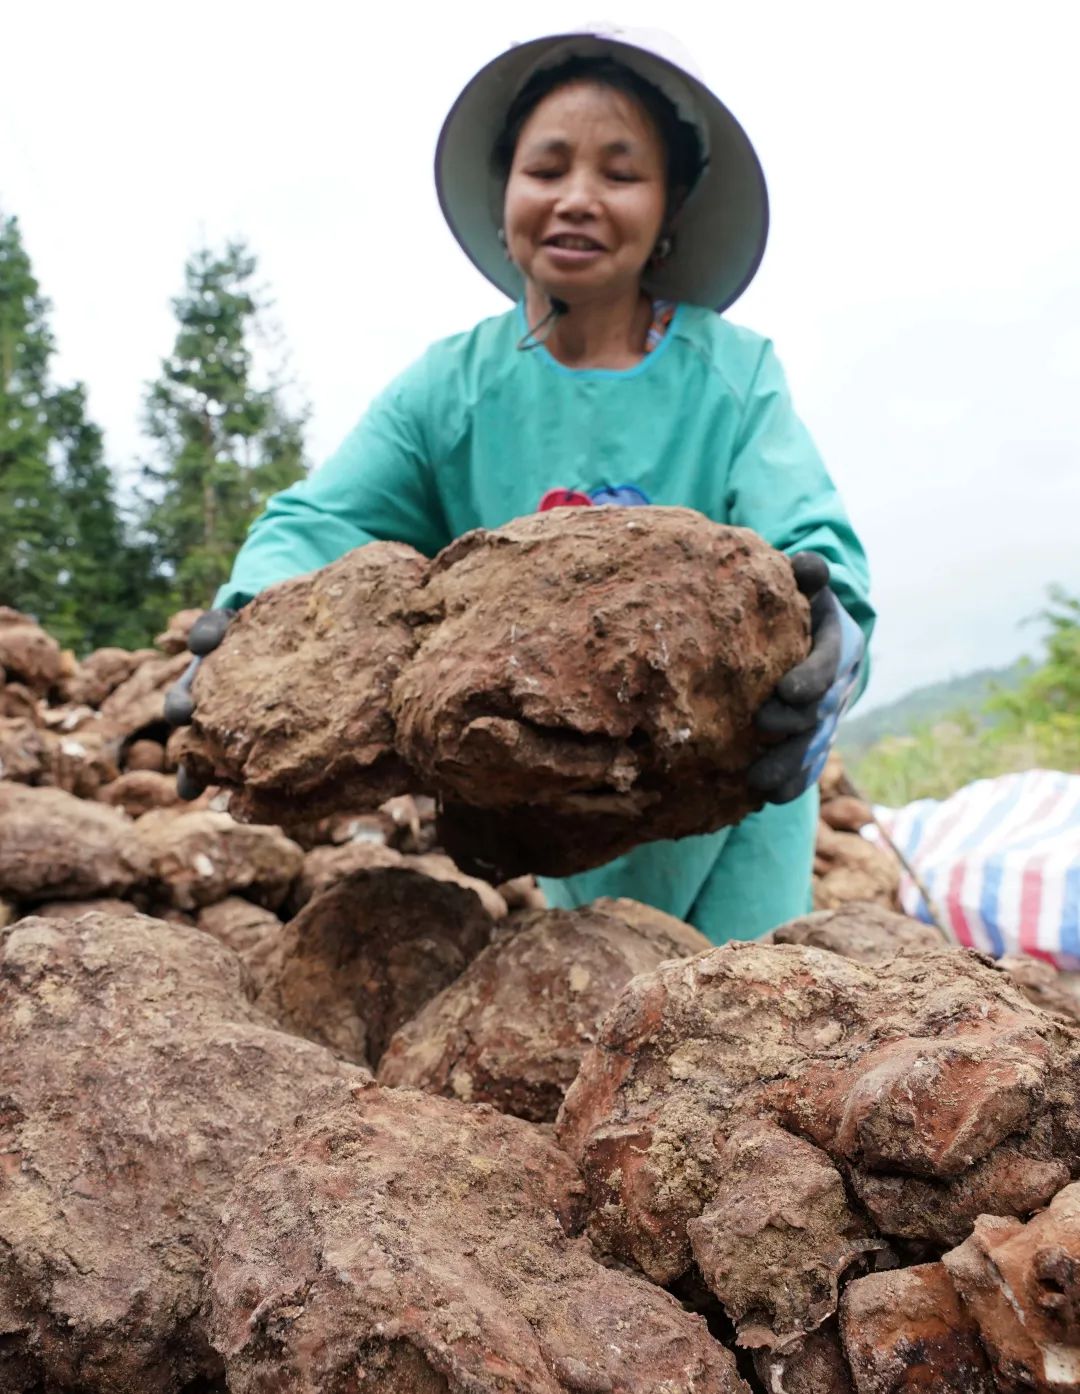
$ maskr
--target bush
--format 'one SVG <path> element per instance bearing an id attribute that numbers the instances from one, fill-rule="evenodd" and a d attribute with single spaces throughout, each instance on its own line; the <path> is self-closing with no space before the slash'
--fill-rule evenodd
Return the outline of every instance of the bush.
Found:
<path id="1" fill-rule="evenodd" d="M 850 767 L 851 777 L 861 792 L 874 802 L 896 807 L 923 798 L 944 798 L 975 780 L 1040 767 L 1080 773 L 1080 600 L 1057 587 L 1051 589 L 1049 605 L 1040 617 L 1049 627 L 1046 660 L 1013 691 L 998 691 L 979 710 L 959 711 L 945 721 L 918 726 L 910 735 L 884 737 Z"/>

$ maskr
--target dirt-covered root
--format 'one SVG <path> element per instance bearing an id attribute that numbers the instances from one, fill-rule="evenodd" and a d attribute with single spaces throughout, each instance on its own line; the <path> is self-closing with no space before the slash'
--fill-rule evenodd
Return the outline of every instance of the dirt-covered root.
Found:
<path id="1" fill-rule="evenodd" d="M 927 1242 L 942 1249 L 958 1244 L 967 1236 L 978 1215 L 993 1213 L 1027 1216 L 1044 1207 L 1071 1178 L 1069 1158 L 1075 1168 L 1075 1151 L 1066 1143 L 1060 1155 L 1056 1151 L 1054 1109 L 1050 1109 L 1027 1135 L 1003 1141 L 961 1175 L 944 1182 L 939 1178 L 900 1174 L 857 1165 L 847 1168 L 850 1188 L 883 1233 L 902 1239 Z"/>
<path id="2" fill-rule="evenodd" d="M 554 510 L 459 538 L 430 563 L 401 544 L 370 543 L 317 572 L 273 586 L 242 611 L 194 679 L 195 723 L 172 752 L 203 778 L 235 790 L 231 810 L 243 819 L 306 823 L 326 813 L 370 811 L 389 796 L 421 792 L 441 798 L 443 846 L 458 860 L 498 881 L 526 871 L 566 874 L 600 864 L 642 842 L 703 832 L 735 822 L 760 805 L 745 776 L 764 747 L 752 719 L 782 674 L 806 656 L 809 612 L 787 559 L 748 530 L 721 526 L 688 509 Z"/>
<path id="3" fill-rule="evenodd" d="M 124 770 L 129 773 L 144 772 L 163 772 L 167 766 L 167 758 L 164 745 L 157 740 L 141 738 L 133 741 L 125 746 L 123 757 Z"/>
<path id="4" fill-rule="evenodd" d="M 350 1388 L 433 1394 L 575 1394 L 597 1390 L 632 1394 L 748 1394 L 729 1353 L 669 1295 L 639 1278 L 599 1265 L 577 1231 L 582 1189 L 574 1166 L 542 1129 L 483 1107 L 372 1085 L 326 1091 L 269 1150 L 242 1172 L 226 1210 L 209 1277 L 212 1341 L 226 1364 L 230 1394 L 317 1394 Z"/>
<path id="5" fill-rule="evenodd" d="M 377 1065 L 393 1033 L 466 969 L 468 963 L 490 942 L 493 923 L 478 896 L 466 887 L 392 865 L 385 868 L 356 871 L 314 897 L 285 928 L 265 972 L 265 985 L 258 1002 L 284 1027 L 328 1047 L 357 1063 Z"/>
<path id="6" fill-rule="evenodd" d="M 697 1217 L 687 1221 L 687 1232 L 698 1268 L 737 1326 L 740 1346 L 787 1349 L 836 1311 L 840 1279 L 851 1265 L 884 1243 L 867 1235 L 864 1222 L 849 1204 L 841 1175 L 820 1149 L 761 1119 L 736 1128 L 717 1155 L 718 1183 L 712 1199 Z"/>
<path id="7" fill-rule="evenodd" d="M 209 811 L 179 812 L 164 809 L 144 814 L 133 827 L 132 839 L 150 862 L 147 883 L 155 896 L 181 910 L 195 910 L 239 893 L 270 908 L 281 905 L 303 865 L 303 852 L 276 827 L 238 823 L 228 814 Z"/>
<path id="8" fill-rule="evenodd" d="M 130 741 L 146 733 L 163 734 L 166 729 L 165 716 L 165 698 L 168 688 L 182 676 L 192 658 L 189 654 L 182 653 L 170 656 L 153 655 L 137 666 L 128 679 L 117 686 L 103 701 L 100 708 L 102 719 Z"/>
<path id="9" fill-rule="evenodd" d="M 981 1343 L 977 1325 L 963 1308 L 945 1268 L 938 1262 L 869 1275 L 851 1282 L 845 1290 L 841 1311 L 841 1330 L 857 1394 L 903 1394 L 934 1390 L 936 1394 L 995 1394 L 996 1387 Z"/>
<path id="10" fill-rule="evenodd" d="M 138 769 L 125 772 L 102 788 L 97 797 L 103 803 L 119 809 L 135 820 L 157 809 L 176 808 L 180 802 L 174 775 L 143 769 Z"/>
<path id="11" fill-rule="evenodd" d="M 236 953 L 249 971 L 253 998 L 263 991 L 279 951 L 283 924 L 273 912 L 238 896 L 229 896 L 223 900 L 200 910 L 197 919 L 197 928 L 211 935 Z"/>
<path id="12" fill-rule="evenodd" d="M 969 1239 L 942 1260 L 967 1312 L 974 1319 L 991 1362 L 999 1389 L 1009 1394 L 1032 1391 L 1036 1394 L 1060 1394 L 1080 1387 L 1080 1186 L 1079 1182 L 1061 1190 L 1047 1209 L 1025 1224 L 1015 1219 L 987 1215 L 979 1218 Z"/>
<path id="13" fill-rule="evenodd" d="M 683 962 L 671 962 L 631 980 L 612 1009 L 566 1097 L 556 1128 L 561 1141 L 581 1163 L 589 1191 L 591 1235 L 601 1251 L 637 1265 L 657 1282 L 673 1282 L 692 1260 L 690 1222 L 715 1214 L 719 1226 L 732 1204 L 732 1158 L 725 1150 L 741 1125 L 765 1118 L 821 1152 L 824 1186 L 832 1166 L 850 1186 L 849 1201 L 866 1212 L 869 1233 L 948 1243 L 992 1196 L 994 1209 L 1025 1215 L 1048 1199 L 1080 1161 L 1080 1037 L 1025 1000 L 998 971 L 972 954 L 946 950 L 864 965 L 832 953 L 793 945 L 730 944 Z M 797 1164 L 792 1142 L 790 1167 L 775 1187 L 775 1216 L 762 1198 L 762 1240 L 756 1269 L 751 1225 L 740 1282 L 747 1292 L 767 1293 L 775 1260 L 769 1245 L 784 1243 L 786 1205 L 797 1215 L 813 1168 Z M 792 1282 L 786 1325 L 805 1328 L 826 1316 L 817 1286 L 803 1292 Z M 839 1212 L 815 1241 L 826 1255 L 842 1254 L 852 1232 Z M 729 1292 L 736 1320 L 742 1310 Z"/>
<path id="14" fill-rule="evenodd" d="M 71 923 L 28 917 L 0 933 L 0 1389 L 66 1391 L 79 1394 L 174 1394 L 197 1377 L 218 1377 L 221 1364 L 207 1343 L 198 1314 L 207 1245 L 237 1171 L 296 1110 L 298 1097 L 321 1080 L 364 1077 L 323 1050 L 275 1030 L 248 1000 L 245 971 L 236 955 L 200 931 L 151 919 L 90 913 Z"/>
<path id="15" fill-rule="evenodd" d="M 765 1394 L 857 1394 L 845 1354 L 842 1348 L 835 1318 L 782 1349 L 764 1347 L 754 1353 L 755 1370 Z"/>
<path id="16" fill-rule="evenodd" d="M 898 909 L 901 868 L 897 858 L 889 851 L 872 843 L 857 832 L 837 831 L 822 818 L 817 832 L 813 870 L 813 903 L 816 910 L 830 910 L 854 901 L 870 902 L 892 909 Z"/>
<path id="17" fill-rule="evenodd" d="M 778 928 L 771 936 L 772 942 L 796 944 L 825 949 L 864 963 L 877 963 L 901 953 L 918 954 L 947 947 L 949 943 L 937 928 L 871 901 L 849 901 L 829 910 L 817 911 Z M 1052 964 L 1021 953 L 998 958 L 997 965 L 1031 1002 L 1070 1024 L 1080 1023 L 1080 973 L 1059 970 Z"/>
<path id="18" fill-rule="evenodd" d="M 336 811 L 374 810 L 388 797 L 409 792 L 412 779 L 395 752 L 389 690 L 416 643 L 404 613 L 428 563 L 406 545 L 386 542 L 358 548 L 321 570 L 271 586 L 238 614 L 218 647 L 204 662 L 195 681 L 196 717 L 182 750 L 185 761 L 201 775 L 235 790 L 230 808 L 239 818 L 287 825 Z"/>
<path id="19" fill-rule="evenodd" d="M 28 902 L 124 895 L 145 878 L 149 866 L 146 852 L 133 835 L 132 825 L 122 813 L 55 788 L 31 787 L 0 781 L 0 895 Z"/>
<path id="20" fill-rule="evenodd" d="M 0 606 L 0 677 L 6 677 L 7 681 L 24 685 L 37 696 L 44 696 L 59 683 L 66 670 L 65 657 L 56 641 L 30 617 L 6 606 Z"/>
<path id="21" fill-rule="evenodd" d="M 934 927 L 870 901 L 846 902 L 835 909 L 818 911 L 785 924 L 773 932 L 772 939 L 776 944 L 794 944 L 826 950 L 865 964 L 880 963 L 899 954 L 941 950 L 947 943 Z"/>
<path id="22" fill-rule="evenodd" d="M 94 651 L 79 663 L 74 671 L 62 679 L 59 686 L 59 695 L 68 703 L 98 708 L 112 692 L 131 677 L 141 664 L 151 658 L 161 658 L 151 649 L 131 651 L 116 647 L 106 647 Z"/>
<path id="23" fill-rule="evenodd" d="M 605 509 L 552 511 L 460 537 L 435 560 L 416 600 L 419 650 L 394 685 L 394 707 L 401 753 L 445 798 L 444 841 L 452 855 L 488 864 L 510 875 L 529 869 L 560 876 L 598 864 L 643 841 L 706 831 L 735 821 L 759 805 L 746 786 L 745 771 L 761 749 L 752 718 L 783 672 L 807 652 L 807 613 L 787 560 L 746 530 L 717 525 L 690 510 L 673 508 Z"/>
<path id="24" fill-rule="evenodd" d="M 172 655 L 187 652 L 190 632 L 194 624 L 205 612 L 197 608 L 187 608 L 174 613 L 169 619 L 165 630 L 155 637 L 155 646 L 167 655 Z"/>
<path id="25" fill-rule="evenodd" d="M 6 716 L 0 713 L 0 779 L 34 786 L 58 788 L 83 798 L 93 797 L 118 775 L 114 742 L 110 740 L 108 730 L 80 729 L 73 734 L 65 734 L 62 726 L 52 727 L 43 719 L 40 707 L 35 703 L 32 715 Z M 11 697 L 12 689 L 4 689 L 4 695 Z"/>
<path id="26" fill-rule="evenodd" d="M 101 897 L 84 900 L 60 900 L 41 904 L 33 907 L 32 916 L 50 920 L 69 922 L 80 918 L 90 912 L 112 916 L 129 917 L 138 916 L 144 913 L 133 902 L 111 897 Z"/>
<path id="27" fill-rule="evenodd" d="M 670 959 L 709 949 L 705 936 L 672 918 L 624 900 L 606 900 L 576 911 L 550 910 L 521 915 L 450 984 L 394 1035 L 379 1067 L 380 1081 L 395 1086 L 409 1086 L 468 1101 L 490 1103 L 500 1110 L 539 1122 L 552 1121 L 605 1014 L 629 979 Z"/>
<path id="28" fill-rule="evenodd" d="M 1023 954 L 1005 955 L 997 961 L 998 967 L 1007 972 L 1011 980 L 1030 1001 L 1071 1024 L 1080 1024 L 1080 972 L 1059 970 L 1054 965 Z"/>
<path id="29" fill-rule="evenodd" d="M 505 900 L 489 882 L 466 875 L 447 856 L 433 852 L 411 855 L 377 841 L 364 839 L 336 846 L 330 845 L 315 847 L 305 855 L 302 871 L 294 884 L 290 897 L 290 909 L 296 914 L 315 896 L 355 871 L 384 869 L 393 867 L 414 870 L 438 880 L 444 880 L 460 885 L 476 894 L 493 921 L 502 920 L 509 913 Z"/>

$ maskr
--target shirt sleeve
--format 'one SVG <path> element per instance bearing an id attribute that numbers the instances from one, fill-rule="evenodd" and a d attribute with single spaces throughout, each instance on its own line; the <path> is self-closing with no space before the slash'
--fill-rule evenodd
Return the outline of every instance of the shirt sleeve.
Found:
<path id="1" fill-rule="evenodd" d="M 450 541 L 435 483 L 427 361 L 421 358 L 378 397 L 336 453 L 311 475 L 272 497 L 261 516 L 254 521 L 232 567 L 231 577 L 219 590 L 213 604 L 237 608 L 272 584 L 322 567 L 355 548 L 375 540 L 401 541 L 430 556 Z"/>
<path id="2" fill-rule="evenodd" d="M 876 616 L 869 597 L 869 570 L 865 552 L 852 527 L 839 494 L 809 434 L 795 412 L 783 370 L 769 342 L 764 343 L 750 387 L 728 478 L 727 506 L 730 523 L 753 529 L 772 545 L 790 556 L 806 550 L 820 555 L 829 563 L 832 588 L 840 602 L 860 627 L 868 647 Z M 860 694 L 869 675 L 869 663 L 864 661 Z"/>

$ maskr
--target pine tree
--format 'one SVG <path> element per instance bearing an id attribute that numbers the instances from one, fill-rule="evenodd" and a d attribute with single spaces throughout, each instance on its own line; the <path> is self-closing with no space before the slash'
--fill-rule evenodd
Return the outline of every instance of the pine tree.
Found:
<path id="1" fill-rule="evenodd" d="M 173 605 L 207 605 L 230 571 L 232 560 L 251 522 L 271 495 L 303 476 L 303 413 L 290 415 L 278 384 L 259 387 L 253 382 L 254 351 L 266 306 L 254 286 L 257 261 L 242 243 L 230 243 L 220 255 L 201 249 L 186 263 L 184 292 L 172 302 L 179 326 L 172 354 L 163 361 L 159 379 L 147 390 L 144 426 L 158 447 L 158 462 L 145 468 L 148 498 L 143 527 L 152 538 L 160 567 L 170 579 Z"/>
<path id="2" fill-rule="evenodd" d="M 0 218 L 0 602 L 45 617 L 54 607 L 59 552 L 64 530 L 49 457 L 48 367 L 54 344 L 46 322 L 48 303 L 41 295 L 22 241 L 16 218 Z"/>
<path id="3" fill-rule="evenodd" d="M 64 644 L 83 652 L 107 642 L 137 646 L 152 636 L 154 616 L 147 611 L 152 590 L 148 551 L 131 542 L 117 501 L 114 479 L 105 459 L 102 433 L 87 417 L 84 386 L 55 387 L 50 380 L 50 362 L 55 346 L 47 321 L 49 303 L 41 294 L 15 218 L 0 217 L 0 602 L 35 615 Z"/>
<path id="4" fill-rule="evenodd" d="M 59 555 L 61 566 L 56 605 L 49 624 L 57 638 L 81 651 L 107 645 L 135 648 L 145 645 L 169 612 L 163 585 L 152 575 L 152 554 L 148 544 L 132 539 L 116 500 L 113 476 L 105 458 L 102 431 L 87 418 L 84 386 L 79 384 L 53 392 L 48 405 L 56 467 L 55 483 L 67 528 Z"/>

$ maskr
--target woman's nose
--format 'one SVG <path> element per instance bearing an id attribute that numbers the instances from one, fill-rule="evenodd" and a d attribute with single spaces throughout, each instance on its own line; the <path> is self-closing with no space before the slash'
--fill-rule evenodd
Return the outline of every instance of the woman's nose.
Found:
<path id="1" fill-rule="evenodd" d="M 569 217 L 586 217 L 595 216 L 598 205 L 597 181 L 589 171 L 571 171 L 561 183 L 558 191 L 557 210 L 561 215 Z"/>

